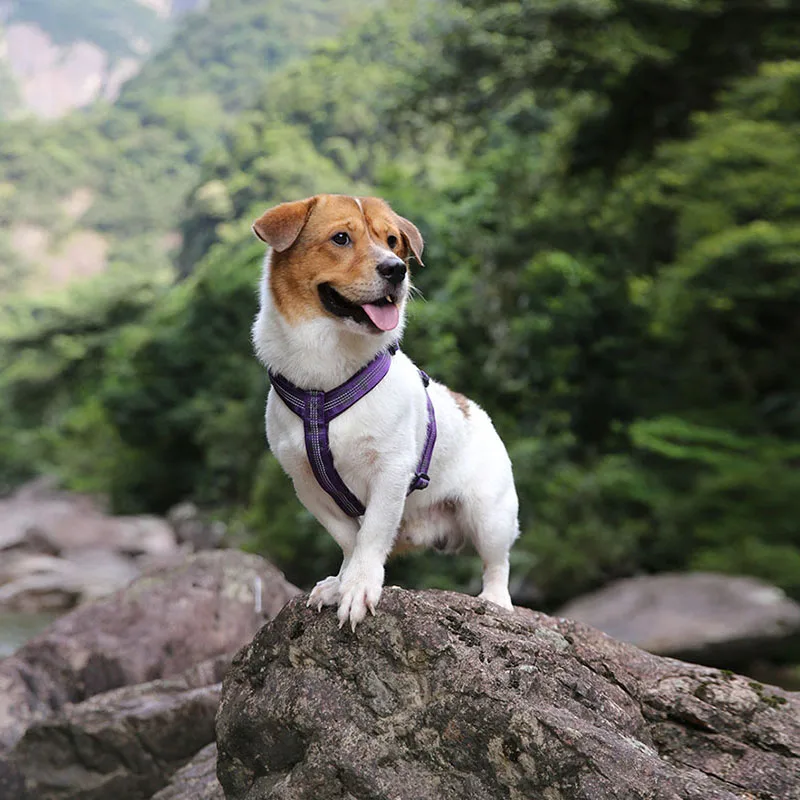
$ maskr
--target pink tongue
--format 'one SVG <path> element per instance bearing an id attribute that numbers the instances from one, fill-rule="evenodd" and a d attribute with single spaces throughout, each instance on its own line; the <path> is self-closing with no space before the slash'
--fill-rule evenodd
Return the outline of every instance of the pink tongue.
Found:
<path id="1" fill-rule="evenodd" d="M 396 304 L 392 303 L 380 306 L 373 304 L 364 304 L 362 307 L 376 327 L 383 331 L 390 331 L 397 327 L 399 320 L 399 311 Z"/>

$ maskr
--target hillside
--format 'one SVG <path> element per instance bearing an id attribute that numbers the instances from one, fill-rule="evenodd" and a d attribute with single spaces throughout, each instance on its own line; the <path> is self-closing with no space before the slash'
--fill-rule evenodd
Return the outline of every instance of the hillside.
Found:
<path id="1" fill-rule="evenodd" d="M 189 15 L 180 22 L 171 44 L 146 63 L 138 77 L 126 85 L 115 105 L 98 105 L 83 113 L 73 113 L 52 124 L 23 118 L 0 123 L 0 293 L 40 291 L 59 287 L 76 278 L 105 273 L 167 275 L 170 271 L 170 254 L 180 242 L 177 231 L 184 195 L 194 185 L 203 156 L 219 139 L 239 111 L 250 104 L 280 65 L 308 51 L 316 40 L 329 37 L 347 23 L 350 10 L 364 5 L 351 0 L 309 0 L 300 6 L 287 2 L 265 4 L 256 0 L 216 1 L 205 12 Z M 120 19 L 109 16 L 109 28 L 93 29 L 91 35 L 113 49 L 122 62 L 131 54 L 115 28 Z M 71 8 L 67 0 L 41 0 Z M 137 6 L 139 12 L 155 15 L 154 9 Z"/>

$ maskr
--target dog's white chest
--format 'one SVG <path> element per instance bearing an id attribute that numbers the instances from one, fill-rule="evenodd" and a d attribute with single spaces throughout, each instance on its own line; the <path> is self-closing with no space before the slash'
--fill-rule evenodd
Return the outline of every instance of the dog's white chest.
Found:
<path id="1" fill-rule="evenodd" d="M 379 413 L 381 393 L 377 390 L 328 423 L 328 442 L 336 470 L 350 491 L 364 503 L 369 499 L 371 479 L 397 452 L 403 426 L 394 413 Z M 271 449 L 281 465 L 296 483 L 301 483 L 305 490 L 326 495 L 315 478 L 309 462 L 306 435 L 303 420 L 295 414 L 271 391 L 267 406 L 266 422 L 267 436 Z M 406 441 L 414 438 L 410 429 L 405 436 Z"/>

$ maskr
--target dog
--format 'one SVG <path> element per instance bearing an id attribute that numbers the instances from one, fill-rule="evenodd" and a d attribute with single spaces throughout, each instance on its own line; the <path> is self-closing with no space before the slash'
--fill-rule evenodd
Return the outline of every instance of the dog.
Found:
<path id="1" fill-rule="evenodd" d="M 484 563 L 481 598 L 509 610 L 509 551 L 518 534 L 518 503 L 509 456 L 488 415 L 476 403 L 427 378 L 398 347 L 404 327 L 411 283 L 408 265 L 412 257 L 422 266 L 423 239 L 418 229 L 379 198 L 320 195 L 272 207 L 253 223 L 253 232 L 269 247 L 264 261 L 259 310 L 252 329 L 255 353 L 270 372 L 272 384 L 266 406 L 266 430 L 269 447 L 294 484 L 297 497 L 342 548 L 343 560 L 339 573 L 318 582 L 308 597 L 309 607 L 338 606 L 339 628 L 349 621 L 353 632 L 369 611 L 374 614 L 383 590 L 385 563 L 392 552 L 431 546 L 445 552 L 455 552 L 468 539 Z M 366 374 L 378 382 L 329 422 L 322 420 L 336 396 L 352 395 L 350 384 L 362 383 Z"/>

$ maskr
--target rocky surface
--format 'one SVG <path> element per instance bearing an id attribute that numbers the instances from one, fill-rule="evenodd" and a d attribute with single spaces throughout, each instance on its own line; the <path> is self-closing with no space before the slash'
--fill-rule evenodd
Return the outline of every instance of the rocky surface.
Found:
<path id="1" fill-rule="evenodd" d="M 92 498 L 54 490 L 47 482 L 37 481 L 23 487 L 10 497 L 0 500 L 0 609 L 34 611 L 70 608 L 81 602 L 102 596 L 128 584 L 146 568 L 181 561 L 190 548 L 179 548 L 175 532 L 167 521 L 153 516 L 108 516 Z"/>
<path id="2" fill-rule="evenodd" d="M 174 531 L 179 544 L 187 545 L 194 551 L 213 549 L 221 547 L 227 533 L 227 526 L 219 520 L 214 520 L 203 514 L 195 504 L 190 502 L 184 502 L 173 507 L 168 513 L 167 518 L 169 523 Z"/>
<path id="3" fill-rule="evenodd" d="M 636 645 L 651 652 L 713 666 L 745 670 L 752 662 L 775 659 L 800 661 L 800 605 L 789 598 L 779 589 L 756 579 L 708 573 L 688 573 L 645 576 L 618 581 L 592 594 L 579 598 L 559 610 L 558 615 L 588 624 L 616 638 Z"/>
<path id="4" fill-rule="evenodd" d="M 175 774 L 165 788 L 153 796 L 152 800 L 225 800 L 223 790 L 216 777 L 217 751 L 216 744 L 212 743 L 203 748 L 189 763 Z"/>
<path id="5" fill-rule="evenodd" d="M 29 548 L 54 555 L 61 553 L 105 546 L 114 551 L 133 556 L 156 555 L 172 552 L 175 548 L 175 536 L 169 525 L 159 518 L 150 516 L 116 517 L 106 514 L 98 501 L 89 496 L 59 491 L 46 479 L 25 484 L 10 497 L 0 500 L 0 545 L 5 551 L 17 548 Z"/>
<path id="6" fill-rule="evenodd" d="M 298 590 L 286 581 L 280 572 L 263 559 L 236 551 L 213 551 L 190 556 L 180 565 L 151 572 L 111 597 L 82 606 L 55 621 L 45 632 L 26 643 L 15 655 L 0 662 L 0 753 L 14 744 L 34 721 L 40 720 L 65 707 L 119 687 L 173 677 L 210 658 L 231 653 L 248 641 L 264 621 L 273 617 Z"/>
<path id="7" fill-rule="evenodd" d="M 60 714 L 31 725 L 0 767 L 0 771 L 15 772 L 25 788 L 14 800 L 108 800 L 146 800 L 167 783 L 171 776 L 214 739 L 214 719 L 218 704 L 221 678 L 230 663 L 230 657 L 221 657 L 192 669 L 180 677 L 125 687 L 95 696 L 77 705 L 67 705 Z"/>
<path id="8" fill-rule="evenodd" d="M 800 697 L 728 673 L 654 656 L 575 622 L 524 611 L 503 612 L 470 597 L 450 593 L 385 590 L 378 613 L 361 624 L 355 634 L 337 628 L 335 613 L 306 610 L 301 598 L 293 602 L 238 655 L 226 677 L 217 721 L 218 775 L 229 800 L 303 799 L 482 800 L 537 798 L 541 800 L 795 800 L 800 799 Z"/>

